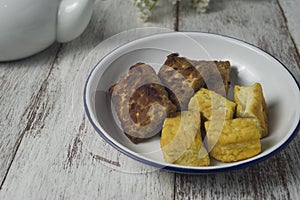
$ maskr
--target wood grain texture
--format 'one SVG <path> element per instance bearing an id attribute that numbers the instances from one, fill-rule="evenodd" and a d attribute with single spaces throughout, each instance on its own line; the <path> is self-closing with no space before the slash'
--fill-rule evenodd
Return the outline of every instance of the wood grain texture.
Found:
<path id="1" fill-rule="evenodd" d="M 43 90 L 42 86 L 46 79 L 54 63 L 56 53 L 60 47 L 56 44 L 50 48 L 43 52 L 30 58 L 8 63 L 0 63 L 0 105 L 1 109 L 0 122 L 1 131 L 0 138 L 0 185 L 4 180 L 7 172 L 22 139 L 24 135 L 31 127 L 31 121 L 35 114 L 32 109 L 37 101 L 39 101 L 41 90 Z"/>
<path id="2" fill-rule="evenodd" d="M 130 1 L 115 0 L 113 1 L 97 1 L 92 21 L 82 36 L 76 40 L 62 46 L 40 94 L 39 98 L 31 108 L 30 112 L 35 113 L 30 121 L 30 125 L 24 134 L 22 141 L 0 192 L 0 199 L 145 199 L 171 199 L 174 195 L 174 174 L 160 171 L 137 162 L 121 154 L 102 140 L 92 127 L 84 113 L 82 98 L 85 81 L 90 71 L 100 58 L 110 51 L 124 43 L 142 36 L 162 31 L 155 29 L 148 29 L 144 31 L 135 30 L 121 34 L 126 37 L 115 37 L 108 41 L 103 40 L 117 33 L 137 27 L 150 26 L 166 27 L 173 28 L 173 6 L 169 4 L 159 8 L 156 12 L 167 13 L 159 19 L 153 17 L 151 22 L 145 24 L 137 19 L 137 14 Z M 90 52 L 100 41 L 104 41 L 91 54 Z"/>
<path id="3" fill-rule="evenodd" d="M 300 1 L 296 0 L 278 0 L 279 4 L 281 7 L 283 14 L 286 18 L 288 27 L 296 45 L 298 50 L 298 55 L 300 51 L 300 14 L 299 16 Z"/>
<path id="4" fill-rule="evenodd" d="M 146 199 L 297 199 L 300 185 L 300 139 L 298 135 L 285 150 L 265 162 L 242 170 L 217 174 L 201 175 L 197 176 L 177 174 L 155 169 L 137 162 L 125 156 L 114 149 L 99 137 L 90 124 L 84 112 L 82 98 L 84 83 L 90 71 L 100 58 L 113 49 L 129 41 L 146 35 L 173 30 L 211 32 L 228 35 L 244 40 L 260 47 L 281 60 L 291 71 L 298 80 L 300 79 L 299 60 L 295 45 L 297 31 L 292 24 L 297 22 L 291 13 L 295 12 L 292 3 L 279 0 L 226 0 L 212 0 L 209 13 L 199 15 L 185 4 L 179 3 L 175 7 L 167 1 L 160 1 L 162 5 L 156 8 L 148 22 L 144 23 L 137 19 L 138 14 L 130 1 L 115 0 L 111 1 L 96 1 L 92 21 L 82 36 L 72 42 L 61 45 L 56 44 L 44 52 L 28 59 L 17 62 L 0 64 L 0 106 L 1 110 L 0 125 L 2 132 L 0 136 L 0 181 L 4 180 L 0 193 L 0 199 Z M 120 32 L 122 33 L 107 40 L 106 39 Z M 153 27 L 146 29 L 133 29 L 142 27 Z"/>
<path id="5" fill-rule="evenodd" d="M 216 0 L 211 2 L 211 7 L 207 14 L 197 14 L 184 5 L 180 5 L 179 30 L 185 31 L 192 30 L 222 34 L 238 38 L 253 44 L 265 50 L 283 62 L 294 75 L 298 81 L 300 80 L 299 58 L 286 22 L 277 1 L 269 0 L 259 1 L 249 0 L 245 1 L 233 0 L 224 1 Z M 202 176 L 176 175 L 176 190 L 175 188 L 176 199 L 297 199 L 300 181 L 300 162 L 299 150 L 300 139 L 298 134 L 285 150 L 268 160 L 257 165 L 242 170 L 226 173 L 206 175 Z"/>
<path id="6" fill-rule="evenodd" d="M 220 0 L 213 0 L 210 5 L 209 13 L 199 14 L 187 7 L 186 4 L 181 5 L 180 10 L 179 30 L 184 31 L 196 31 L 209 32 L 231 36 L 243 40 L 259 47 L 271 54 L 281 61 L 289 68 L 299 82 L 300 79 L 300 73 L 298 63 L 300 63 L 299 57 L 297 53 L 296 48 L 293 42 L 284 17 L 277 1 L 271 0 L 255 1 L 257 0 L 247 0 L 243 1 L 235 0 L 224 1 Z"/>

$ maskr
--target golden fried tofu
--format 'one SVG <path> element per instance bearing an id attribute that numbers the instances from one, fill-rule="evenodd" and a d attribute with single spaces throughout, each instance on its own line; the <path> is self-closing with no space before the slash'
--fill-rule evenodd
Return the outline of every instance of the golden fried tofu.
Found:
<path id="1" fill-rule="evenodd" d="M 141 142 L 148 138 L 160 133 L 164 119 L 176 112 L 177 109 L 175 105 L 169 100 L 167 91 L 156 74 L 155 70 L 150 66 L 143 63 L 138 63 L 130 67 L 129 71 L 122 76 L 116 84 L 112 85 L 109 89 L 111 96 L 112 103 L 115 109 L 124 132 L 131 141 L 135 143 Z"/>
<path id="2" fill-rule="evenodd" d="M 261 137 L 264 137 L 268 135 L 268 124 L 267 111 L 267 107 L 263 94 L 262 88 L 260 84 L 258 83 L 253 84 L 255 85 L 249 86 L 235 86 L 234 89 L 234 101 L 236 102 L 237 106 L 236 112 L 236 116 L 239 117 L 255 118 L 256 120 L 256 124 L 260 131 L 261 135 Z"/>
<path id="3" fill-rule="evenodd" d="M 200 133 L 200 118 L 199 113 L 194 112 L 190 111 L 184 111 L 178 114 L 174 117 L 170 118 L 166 118 L 163 126 L 161 138 L 160 142 L 165 161 L 169 163 L 188 166 L 207 166 L 211 163 L 207 152 L 205 148 L 202 143 L 202 139 Z"/>
<path id="4" fill-rule="evenodd" d="M 217 120 L 209 121 L 205 122 L 205 127 L 207 135 L 208 143 L 208 150 L 210 150 L 210 156 L 220 161 L 225 162 L 230 162 L 237 161 L 249 158 L 254 156 L 260 153 L 261 151 L 260 134 L 259 130 L 256 126 L 254 118 L 235 118 L 237 119 L 223 120 Z"/>
<path id="5" fill-rule="evenodd" d="M 197 111 L 201 113 L 201 116 L 203 116 L 205 120 L 220 119 L 232 119 L 234 115 L 235 111 L 236 104 L 227 99 L 219 94 L 204 88 L 201 88 L 191 99 L 189 103 L 189 110 L 192 110 Z"/>

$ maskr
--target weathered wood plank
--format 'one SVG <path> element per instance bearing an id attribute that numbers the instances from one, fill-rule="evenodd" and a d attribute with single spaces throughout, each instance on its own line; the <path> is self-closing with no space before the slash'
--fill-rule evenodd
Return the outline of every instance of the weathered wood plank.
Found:
<path id="1" fill-rule="evenodd" d="M 280 0 L 278 1 L 286 18 L 288 27 L 291 34 L 293 38 L 298 50 L 298 55 L 300 51 L 300 31 L 299 33 L 300 27 L 300 14 L 299 16 L 300 1 L 296 0 Z"/>
<path id="2" fill-rule="evenodd" d="M 68 44 L 63 45 L 38 101 L 36 103 L 33 109 L 35 116 L 32 120 L 29 128 L 25 131 L 24 136 L 6 179 L 0 192 L 0 199 L 126 199 L 171 199 L 174 195 L 174 173 L 162 172 L 150 167 L 140 164 L 121 154 L 104 142 L 93 129 L 84 114 L 82 98 L 85 81 L 89 72 L 101 57 L 118 46 L 130 40 L 160 30 L 132 31 L 121 35 L 127 37 L 116 37 L 112 40 L 104 41 L 98 49 L 88 56 L 89 52 L 102 40 L 122 31 L 137 27 L 150 26 L 168 27 L 173 28 L 173 6 L 169 4 L 159 8 L 157 12 L 167 13 L 159 19 L 153 17 L 151 22 L 144 24 L 137 19 L 137 13 L 129 1 L 115 0 L 113 1 L 96 1 L 95 12 L 91 23 L 83 35 L 78 39 Z M 84 64 L 82 60 L 89 58 Z"/>
<path id="3" fill-rule="evenodd" d="M 7 76 L 0 81 L 8 93 L 1 92 L 1 98 L 10 103 L 0 106 L 8 114 L 10 123 L 4 121 L 6 114 L 0 116 L 1 129 L 6 130 L 4 136 L 7 140 L 0 141 L 0 145 L 17 141 L 22 141 L 0 193 L 0 199 L 135 199 L 173 199 L 174 195 L 178 199 L 196 199 L 200 198 L 217 199 L 261 199 L 266 198 L 297 199 L 299 180 L 299 136 L 281 153 L 267 161 L 258 165 L 234 172 L 221 174 L 200 176 L 176 175 L 176 186 L 174 194 L 174 174 L 166 172 L 159 172 L 154 169 L 138 163 L 124 156 L 105 143 L 94 131 L 84 114 L 82 103 L 82 93 L 84 82 L 88 73 L 97 60 L 107 52 L 125 42 L 142 35 L 151 34 L 154 30 L 128 32 L 125 38 L 115 37 L 113 41 L 105 41 L 102 46 L 90 55 L 85 65 L 82 64 L 89 52 L 93 48 L 101 41 L 116 33 L 136 27 L 148 26 L 173 27 L 173 8 L 165 6 L 154 12 L 159 17 L 152 17 L 150 22 L 144 24 L 136 20 L 137 14 L 127 1 L 97 1 L 92 22 L 83 36 L 73 42 L 62 46 L 57 59 L 51 69 L 41 76 L 32 68 L 24 80 L 15 71 L 15 75 Z M 213 0 L 209 14 L 197 15 L 191 9 L 184 6 L 180 7 L 179 29 L 205 31 L 229 35 L 245 40 L 259 46 L 277 57 L 285 63 L 299 80 L 299 70 L 297 64 L 299 60 L 276 1 L 244 1 L 232 0 L 224 2 L 219 0 Z M 19 77 L 23 85 L 28 84 L 27 93 L 17 101 L 13 101 L 14 97 L 19 97 L 22 90 L 18 90 L 13 77 Z M 34 58 L 26 64 L 34 66 L 35 61 L 38 68 L 42 68 L 40 60 Z M 23 140 L 16 137 L 7 137 L 12 133 L 23 133 Z M 1 77 L 5 77 L 10 68 L 5 68 L 3 72 L 1 68 Z M 23 112 L 16 105 L 22 105 L 24 99 Z M 15 113 L 24 113 L 23 118 L 18 117 Z M 32 102 L 29 93 L 35 97 Z M 156 13 L 168 13 L 160 16 Z M 16 147 L 10 148 L 15 153 Z M 257 20 L 252 16 L 257 14 Z M 17 128 L 12 126 L 19 123 Z M 44 59 L 45 54 L 39 58 Z M 10 153 L 5 155 L 15 155 Z M 8 162 L 13 158 L 8 158 Z M 28 89 L 31 84 L 32 88 Z"/>
<path id="4" fill-rule="evenodd" d="M 296 77 L 299 82 L 300 78 L 300 73 L 298 64 L 300 61 L 296 51 L 296 48 L 292 41 L 284 18 L 277 2 L 273 0 L 257 1 L 246 0 L 246 1 L 231 0 L 229 1 L 215 0 L 211 1 L 210 8 L 207 14 L 198 14 L 185 5 L 184 3 L 180 8 L 179 30 L 184 31 L 197 31 L 217 33 L 234 37 L 248 42 L 260 47 L 280 60 L 287 66 Z"/>
<path id="5" fill-rule="evenodd" d="M 39 94 L 43 83 L 47 78 L 52 66 L 57 52 L 60 46 L 56 44 L 39 54 L 24 60 L 7 63 L 0 63 L 0 106 L 1 110 L 0 121 L 1 132 L 0 137 L 0 186 L 3 181 L 21 141 L 25 131 L 29 128 L 29 122 L 34 114 L 32 110 L 39 98 Z"/>
<path id="6" fill-rule="evenodd" d="M 292 157 L 290 157 L 289 148 L 281 154 L 255 166 L 250 167 L 245 169 L 228 173 L 212 174 L 200 176 L 178 175 L 176 177 L 176 199 L 252 199 L 298 199 L 297 182 L 299 185 L 299 171 L 292 174 L 290 170 L 295 170 L 299 165 L 299 161 Z M 294 152 L 299 154 L 299 149 Z M 296 144 L 296 141 L 292 142 Z"/>
<path id="7" fill-rule="evenodd" d="M 270 0 L 262 1 L 250 1 L 230 0 L 226 1 L 214 0 L 207 14 L 197 14 L 185 5 L 180 4 L 179 30 L 186 31 L 197 31 L 210 32 L 227 35 L 241 39 L 256 45 L 275 56 L 287 66 L 298 80 L 300 80 L 299 59 L 297 53 L 281 10 L 277 1 Z M 300 156 L 300 151 L 299 147 L 300 139 L 297 135 L 293 142 L 283 151 L 269 160 L 254 166 L 241 170 L 233 172 L 200 176 L 176 175 L 176 186 L 175 191 L 176 199 L 297 199 L 299 194 L 300 174 L 299 164 Z"/>

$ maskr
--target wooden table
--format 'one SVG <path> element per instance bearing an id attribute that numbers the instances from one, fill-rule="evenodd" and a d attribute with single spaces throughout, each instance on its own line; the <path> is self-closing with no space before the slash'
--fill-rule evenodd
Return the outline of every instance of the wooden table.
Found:
<path id="1" fill-rule="evenodd" d="M 231 36 L 251 43 L 263 49 L 282 61 L 299 81 L 300 77 L 299 63 L 300 59 L 300 0 L 211 0 L 210 10 L 204 14 L 198 14 L 183 3 L 171 4 L 166 1 L 161 1 L 161 5 L 153 11 L 153 16 L 145 23 L 139 20 L 137 12 L 129 0 L 100 0 L 95 3 L 94 13 L 90 24 L 82 36 L 67 44 L 54 44 L 46 50 L 29 58 L 14 62 L 0 63 L 0 125 L 1 129 L 0 140 L 0 199 L 151 199 L 300 199 L 300 139 L 299 135 L 282 151 L 266 161 L 244 169 L 225 173 L 202 175 L 190 175 L 178 174 L 162 170 L 157 170 L 139 163 L 118 152 L 98 136 L 85 115 L 82 98 L 83 89 L 87 75 L 101 56 L 124 43 L 150 33 L 135 31 L 127 38 L 105 42 L 106 39 L 118 33 L 136 28 L 147 27 L 161 27 L 176 31 L 194 31 L 209 32 Z M 100 43 L 102 45 L 96 58 L 88 54 Z"/>

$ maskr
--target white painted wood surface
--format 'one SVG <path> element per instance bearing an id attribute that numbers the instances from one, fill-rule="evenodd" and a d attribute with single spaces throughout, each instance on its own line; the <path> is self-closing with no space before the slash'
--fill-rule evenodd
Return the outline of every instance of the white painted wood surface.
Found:
<path id="1" fill-rule="evenodd" d="M 29 124 L 35 114 L 32 109 L 35 107 L 35 103 L 39 100 L 39 94 L 44 81 L 47 77 L 53 65 L 59 46 L 57 44 L 36 56 L 13 63 L 4 63 L 0 64 L 0 105 L 1 109 L 0 122 L 1 131 L 0 138 L 0 184 L 4 178 L 16 151 L 17 151 L 19 144 L 23 137 L 27 129 L 30 129 Z"/>
<path id="2" fill-rule="evenodd" d="M 297 19 L 293 17 L 295 8 L 282 1 L 268 0 L 261 1 L 245 0 L 213 0 L 208 13 L 199 15 L 183 4 L 178 4 L 178 9 L 164 0 L 162 6 L 155 9 L 152 17 L 145 24 L 137 19 L 138 15 L 129 0 L 107 0 L 105 1 L 96 1 L 93 18 L 89 26 L 82 36 L 72 42 L 60 45 L 55 44 L 47 50 L 35 56 L 18 62 L 0 63 L 0 106 L 1 110 L 0 125 L 2 131 L 0 138 L 0 199 L 196 199 L 297 199 L 300 185 L 300 161 L 299 136 L 281 153 L 262 163 L 242 170 L 226 173 L 196 176 L 175 174 L 141 164 L 121 154 L 103 141 L 93 129 L 84 113 L 82 98 L 83 87 L 88 74 L 98 60 L 108 52 L 126 42 L 155 32 L 170 31 L 178 29 L 184 31 L 188 30 L 219 33 L 235 37 L 257 45 L 282 61 L 300 81 L 299 58 L 293 38 L 299 33 L 291 24 L 297 24 Z M 160 27 L 165 29 L 127 30 L 140 27 Z M 108 40 L 106 39 L 120 32 L 124 32 Z"/>
<path id="3" fill-rule="evenodd" d="M 124 199 L 157 199 L 161 198 L 170 199 L 173 195 L 174 174 L 167 172 L 162 172 L 147 166 L 140 164 L 121 154 L 105 143 L 93 129 L 85 116 L 82 99 L 83 89 L 87 75 L 100 58 L 113 49 L 128 41 L 152 32 L 158 32 L 154 28 L 147 31 L 132 31 L 124 38 L 111 40 L 103 43 L 99 51 L 87 61 L 88 65 L 84 65 L 83 61 L 94 47 L 103 40 L 117 33 L 138 27 L 149 26 L 169 27 L 173 30 L 173 4 L 162 7 L 158 12 L 168 13 L 161 20 L 153 18 L 158 23 L 149 23 L 145 24 L 141 21 L 136 19 L 138 15 L 130 1 L 123 1 L 101 1 L 97 2 L 92 22 L 85 33 L 78 39 L 61 47 L 57 52 L 53 52 L 53 57 L 57 54 L 54 64 L 49 67 L 47 76 L 44 77 L 43 83 L 37 84 L 41 88 L 38 99 L 30 109 L 32 113 L 32 119 L 28 120 L 28 127 L 24 129 L 24 136 L 20 144 L 19 150 L 16 154 L 1 189 L 0 199 Z M 7 136 L 10 140 L 17 142 L 14 138 Z"/>
<path id="4" fill-rule="evenodd" d="M 300 2 L 299 0 L 279 0 L 279 3 L 286 19 L 289 30 L 293 38 L 298 50 L 298 54 L 300 51 L 300 16 L 299 12 Z"/>
<path id="5" fill-rule="evenodd" d="M 240 39 L 256 45 L 274 56 L 283 62 L 292 72 L 299 82 L 300 78 L 299 61 L 299 56 L 293 42 L 283 14 L 277 1 L 270 0 L 260 1 L 242 1 L 238 0 L 218 1 L 212 1 L 210 13 L 199 16 L 192 12 L 188 12 L 189 8 L 182 5 L 180 15 L 179 30 L 183 31 L 190 30 L 197 30 L 222 34 Z M 176 175 L 176 188 L 175 193 L 176 199 L 221 199 L 252 199 L 299 199 L 300 171 L 300 150 L 299 146 L 300 142 L 299 134 L 290 145 L 283 151 L 272 158 L 266 161 L 239 171 L 201 176 Z M 294 20 L 293 18 L 288 20 Z"/>

